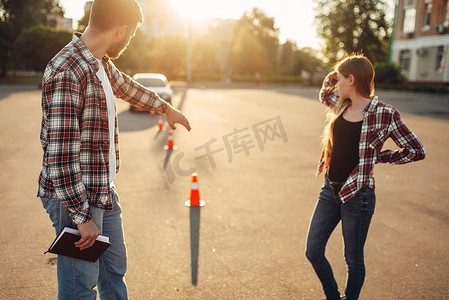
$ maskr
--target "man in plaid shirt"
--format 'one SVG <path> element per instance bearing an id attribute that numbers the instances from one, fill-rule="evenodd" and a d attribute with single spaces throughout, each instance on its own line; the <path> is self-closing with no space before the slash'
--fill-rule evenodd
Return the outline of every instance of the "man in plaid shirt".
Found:
<path id="1" fill-rule="evenodd" d="M 190 131 L 189 123 L 182 113 L 172 107 L 153 92 L 143 87 L 124 74 L 117 70 L 111 60 L 119 57 L 142 22 L 143 18 L 140 6 L 135 0 L 95 0 L 92 7 L 89 25 L 82 35 L 75 33 L 71 42 L 60 51 L 48 64 L 43 77 L 42 98 L 42 124 L 40 137 L 43 150 L 43 165 L 39 180 L 39 196 L 58 234 L 65 226 L 79 229 L 82 238 L 75 245 L 82 250 L 91 247 L 100 233 L 110 237 L 111 245 L 95 264 L 58 255 L 58 293 L 60 299 L 96 299 L 96 292 L 93 288 L 98 284 L 98 289 L 102 298 L 127 299 L 127 292 L 124 277 L 126 269 L 126 252 L 121 221 L 121 209 L 113 181 L 119 166 L 119 149 L 117 119 L 114 102 L 114 96 L 121 98 L 133 105 L 163 114 L 171 128 L 175 129 L 174 123 L 182 124 Z"/>

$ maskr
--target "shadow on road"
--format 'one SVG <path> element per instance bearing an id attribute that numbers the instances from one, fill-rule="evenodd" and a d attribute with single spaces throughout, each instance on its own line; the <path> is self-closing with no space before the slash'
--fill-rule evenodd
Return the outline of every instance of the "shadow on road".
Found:
<path id="1" fill-rule="evenodd" d="M 164 162 L 163 167 L 165 170 L 167 166 L 168 161 L 169 162 L 171 154 L 173 153 L 173 149 L 168 149 L 167 152 Z"/>
<path id="2" fill-rule="evenodd" d="M 40 89 L 35 85 L 4 85 L 0 84 L 0 101 L 5 99 L 9 97 L 12 94 L 23 92 L 34 91 Z"/>
<path id="3" fill-rule="evenodd" d="M 177 107 L 176 108 L 181 111 L 182 111 L 182 109 L 184 105 L 187 94 L 189 89 L 187 88 L 185 88 L 181 91 L 181 90 L 179 91 L 182 92 L 181 100 L 179 102 Z M 176 92 L 177 94 L 177 91 Z"/>
<path id="4" fill-rule="evenodd" d="M 311 100 L 318 101 L 320 88 L 316 87 L 294 87 L 292 88 L 275 88 L 274 91 L 280 93 L 288 95 L 300 96 L 306 99 Z"/>
<path id="5" fill-rule="evenodd" d="M 145 130 L 157 126 L 158 122 L 158 117 L 150 117 L 150 112 L 131 112 L 128 110 L 122 112 L 118 114 L 119 124 L 119 128 L 120 132 L 127 132 Z"/>
<path id="6" fill-rule="evenodd" d="M 191 251 L 191 272 L 192 286 L 196 286 L 198 282 L 198 269 L 199 251 L 200 217 L 200 207 L 190 207 L 190 229 Z"/>
<path id="7" fill-rule="evenodd" d="M 154 127 L 158 125 L 158 119 L 157 115 L 154 117 L 150 117 L 150 112 L 133 112 L 126 110 L 118 114 L 119 122 L 119 126 L 120 132 L 127 132 L 145 130 Z M 180 100 L 176 108 L 181 111 L 184 105 L 186 97 L 188 92 L 188 88 L 186 88 L 181 91 L 182 95 Z M 159 130 L 155 137 L 155 140 L 161 133 Z"/>

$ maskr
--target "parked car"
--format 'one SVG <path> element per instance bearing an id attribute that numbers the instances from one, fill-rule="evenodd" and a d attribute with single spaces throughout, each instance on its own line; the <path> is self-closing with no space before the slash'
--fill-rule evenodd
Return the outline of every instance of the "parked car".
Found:
<path id="1" fill-rule="evenodd" d="M 171 101 L 173 96 L 173 92 L 167 79 L 165 75 L 156 73 L 138 73 L 133 76 L 133 79 L 142 85 L 158 94 L 162 99 L 171 104 Z M 132 105 L 130 107 L 130 111 L 143 111 L 143 110 Z"/>

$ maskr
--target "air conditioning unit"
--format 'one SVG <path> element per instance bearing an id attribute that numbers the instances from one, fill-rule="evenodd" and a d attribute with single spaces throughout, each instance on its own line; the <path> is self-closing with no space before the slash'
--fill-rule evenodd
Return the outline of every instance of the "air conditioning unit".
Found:
<path id="1" fill-rule="evenodd" d="M 410 39 L 414 37 L 414 33 L 412 32 L 405 32 L 404 34 L 405 38 Z"/>
<path id="2" fill-rule="evenodd" d="M 427 53 L 427 49 L 423 48 L 418 48 L 416 51 L 417 55 L 423 57 L 421 56 L 425 56 Z"/>
<path id="3" fill-rule="evenodd" d="M 445 25 L 439 25 L 437 26 L 436 27 L 436 31 L 437 33 L 442 34 L 447 33 L 448 29 L 449 28 Z"/>

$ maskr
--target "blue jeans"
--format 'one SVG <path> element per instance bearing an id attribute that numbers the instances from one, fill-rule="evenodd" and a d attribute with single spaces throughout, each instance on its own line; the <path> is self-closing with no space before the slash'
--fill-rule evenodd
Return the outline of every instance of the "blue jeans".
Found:
<path id="1" fill-rule="evenodd" d="M 318 200 L 310 225 L 307 239 L 306 252 L 306 256 L 311 263 L 322 284 L 324 292 L 328 300 L 341 299 L 337 284 L 334 277 L 331 266 L 325 256 L 325 251 L 326 245 L 330 236 L 341 219 L 344 244 L 344 253 L 347 266 L 347 277 L 345 293 L 346 298 L 343 299 L 353 300 L 358 299 L 365 277 L 364 252 L 364 246 L 367 236 L 370 223 L 375 207 L 375 195 L 373 190 L 366 186 L 364 186 L 358 191 L 354 197 L 345 203 L 341 202 L 336 195 L 332 186 L 326 181 L 320 193 Z"/>
<path id="2" fill-rule="evenodd" d="M 98 289 L 101 299 L 128 299 L 127 294 L 127 289 L 124 277 L 127 265 L 126 260 L 126 251 L 121 216 L 121 208 L 118 195 L 115 188 L 111 188 L 111 195 L 113 199 L 113 211 L 108 211 L 90 206 L 92 218 L 97 227 L 102 234 L 110 237 L 111 246 L 105 252 L 97 261 L 93 263 L 64 256 L 58 255 L 57 262 L 58 290 L 58 299 L 68 300 L 73 299 L 96 299 L 97 291 L 93 288 L 98 285 Z M 45 198 L 41 198 L 44 207 L 49 215 L 57 235 L 65 226 L 77 229 L 77 227 L 71 220 L 67 211 L 57 199 Z"/>

